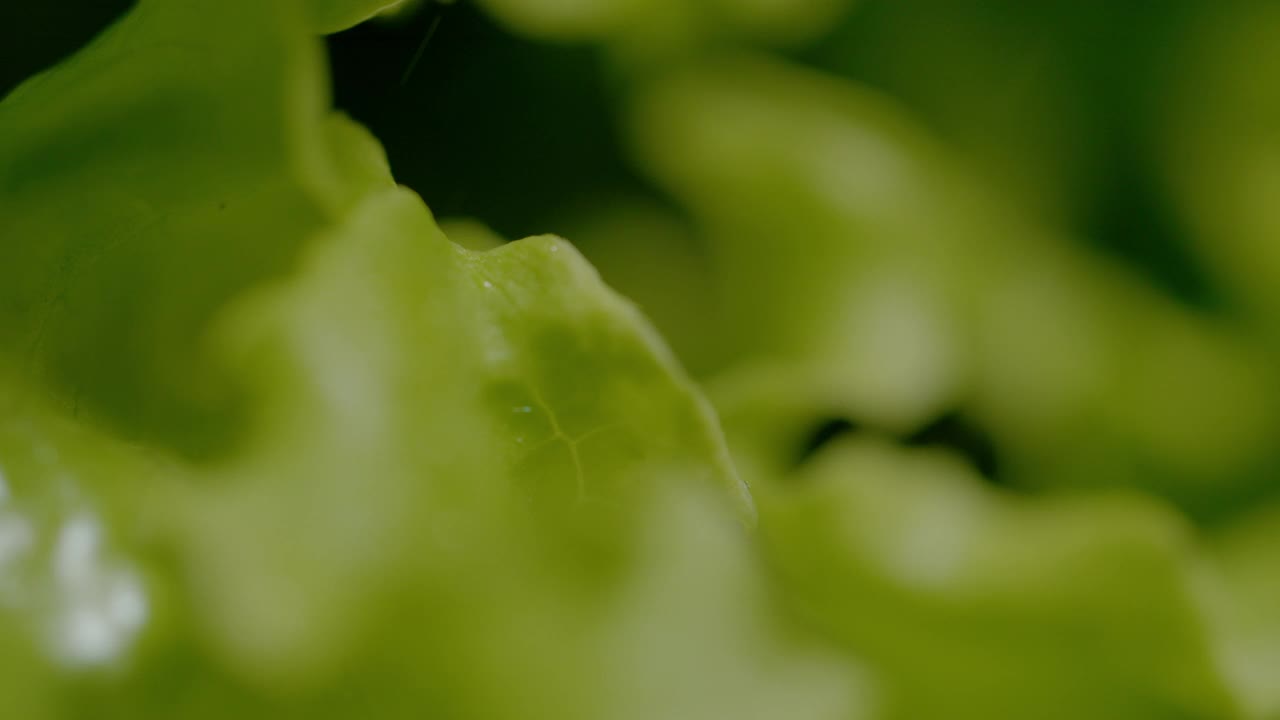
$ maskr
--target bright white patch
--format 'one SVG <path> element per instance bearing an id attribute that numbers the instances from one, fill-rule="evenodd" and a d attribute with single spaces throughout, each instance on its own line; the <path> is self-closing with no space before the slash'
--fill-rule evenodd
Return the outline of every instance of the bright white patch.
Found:
<path id="1" fill-rule="evenodd" d="M 488 288 L 493 288 L 493 284 L 489 281 L 487 280 L 483 282 L 483 287 Z"/>
<path id="2" fill-rule="evenodd" d="M 93 571 L 101 540 L 101 528 L 94 518 L 86 514 L 80 514 L 73 517 L 64 525 L 58 537 L 54 552 L 54 571 L 56 580 L 61 584 L 67 586 L 76 586 L 87 581 Z"/>
<path id="3" fill-rule="evenodd" d="M 114 575 L 108 593 L 106 608 L 107 614 L 123 627 L 135 630 L 141 628 L 149 615 L 149 606 L 140 581 L 132 572 L 120 571 Z"/>
<path id="4" fill-rule="evenodd" d="M 14 607 L 22 603 L 23 589 L 20 583 L 21 571 L 19 564 L 31 551 L 35 545 L 35 531 L 27 519 L 17 514 L 0 511 L 0 607 Z"/>
<path id="5" fill-rule="evenodd" d="M 35 533 L 29 521 L 19 514 L 2 509 L 11 497 L 4 470 L 0 468 L 0 605 L 12 605 L 16 600 L 18 591 L 16 571 L 11 567 L 31 550 L 35 543 Z"/>
<path id="6" fill-rule="evenodd" d="M 14 514 L 6 514 L 0 513 L 0 571 L 31 549 L 34 544 L 34 531 L 29 522 L 24 517 Z M 2 584 L 4 578 L 0 578 Z"/>
<path id="7" fill-rule="evenodd" d="M 58 623 L 55 643 L 60 653 L 73 664 L 96 664 L 108 660 L 114 653 L 117 648 L 115 634 L 108 619 L 91 607 L 77 606 L 68 610 Z"/>
<path id="8" fill-rule="evenodd" d="M 554 253 L 558 252 L 559 246 L 556 244 L 552 244 L 549 249 L 550 253 Z"/>
<path id="9" fill-rule="evenodd" d="M 54 652 L 67 664 L 75 666 L 95 665 L 111 661 L 124 651 L 145 623 L 150 612 L 140 579 L 129 569 L 117 563 L 108 563 L 102 556 L 103 533 L 99 520 L 83 511 L 68 520 L 58 534 L 52 558 L 54 587 L 57 607 L 52 616 L 51 638 Z"/>
<path id="10" fill-rule="evenodd" d="M 142 581 L 130 567 L 106 554 L 104 529 L 95 515 L 83 509 L 72 513 L 57 531 L 47 565 L 36 563 L 36 550 L 37 529 L 31 520 L 7 505 L 11 498 L 5 476 L 0 471 L 0 606 L 8 611 L 32 615 L 30 626 L 43 629 L 51 654 L 66 665 L 79 667 L 103 664 L 117 659 L 128 647 L 148 620 L 149 608 Z M 62 490 L 74 491 L 69 485 Z"/>

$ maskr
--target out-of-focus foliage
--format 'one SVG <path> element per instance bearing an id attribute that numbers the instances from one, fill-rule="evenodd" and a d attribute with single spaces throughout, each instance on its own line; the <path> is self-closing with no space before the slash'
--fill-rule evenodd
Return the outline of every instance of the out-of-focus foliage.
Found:
<path id="1" fill-rule="evenodd" d="M 1100 0 L 1017 3 L 1004 0 L 482 0 L 472 7 L 434 2 L 379 20 L 389 2 L 145 0 L 79 53 L 17 88 L 0 105 L 0 717 L 875 718 L 1280 718 L 1277 486 L 1280 408 L 1273 122 L 1280 97 L 1265 80 L 1280 38 L 1280 14 L 1247 2 L 1137 9 Z M 390 82 L 341 67 L 345 38 L 404 35 L 410 50 Z M 319 35 L 368 21 L 333 39 L 339 105 L 387 136 L 391 162 L 371 133 L 331 107 Z M 511 212 L 441 221 L 390 170 L 426 181 L 426 202 L 450 215 L 474 192 Z M 415 73 L 451 93 L 416 115 Z M 513 217 L 556 233 L 511 243 Z M 349 77 L 374 88 L 353 104 Z M 387 119 L 369 107 L 399 97 Z"/>
<path id="2" fill-rule="evenodd" d="M 834 446 L 781 487 L 761 488 L 767 546 L 785 582 L 816 623 L 884 672 L 886 717 L 917 718 L 946 716 L 960 708 L 971 717 L 1121 718 L 1177 716 L 1232 717 L 1239 711 L 1221 679 L 1193 594 L 1186 561 L 1191 554 L 1187 529 L 1165 510 L 1138 497 L 1115 496 L 1047 502 L 1000 496 L 950 452 L 906 452 L 881 439 Z"/>
<path id="3" fill-rule="evenodd" d="M 1279 405 L 1269 355 L 1064 240 L 1011 219 L 883 99 L 812 74 L 749 60 L 729 60 L 693 70 L 649 89 L 636 104 L 638 154 L 664 186 L 688 205 L 704 230 L 717 271 L 720 314 L 715 325 L 732 360 L 712 385 L 730 406 L 756 402 L 801 405 L 812 417 L 838 416 L 907 431 L 954 407 L 963 407 L 993 432 L 1030 484 L 1133 484 L 1199 501 L 1238 491 L 1250 471 L 1271 456 Z M 784 429 L 768 433 L 785 443 Z"/>
<path id="4" fill-rule="evenodd" d="M 1168 170 L 1166 181 L 1180 211 L 1193 230 L 1198 253 L 1240 304 L 1249 309 L 1248 318 L 1273 344 L 1280 312 L 1280 244 L 1276 240 L 1280 227 L 1280 206 L 1276 203 L 1280 174 L 1280 95 L 1264 78 L 1280 65 L 1280 12 L 1266 3 L 1223 6 L 1204 11 L 1195 31 L 1182 36 L 1172 52 L 1176 77 L 1160 99 L 1165 122 L 1159 129 L 1160 159 Z"/>
<path id="5" fill-rule="evenodd" d="M 1280 597 L 1280 582 L 1274 572 L 1275 559 L 1280 551 L 1280 512 L 1274 505 L 1248 514 L 1215 539 L 1211 547 L 1213 563 L 1207 570 L 1212 576 L 1208 581 L 1214 590 L 1211 596 L 1211 620 L 1225 641 L 1224 659 L 1239 687 L 1242 700 L 1254 716 L 1270 718 L 1280 714 L 1280 688 L 1270 670 L 1280 657 L 1280 616 L 1276 611 Z"/>
<path id="6" fill-rule="evenodd" d="M 304 5 L 312 20 L 313 27 L 319 32 L 329 33 L 347 29 L 383 12 L 394 11 L 407 0 L 312 0 Z"/>
<path id="7" fill-rule="evenodd" d="M 64 394 L 141 435 L 156 436 L 187 449 L 207 451 L 222 417 L 233 413 L 234 397 L 199 348 L 212 316 L 230 295 L 287 270 L 307 237 L 352 202 L 332 139 L 338 120 L 329 118 L 319 48 L 296 31 L 305 16 L 289 2 L 261 9 L 204 2 L 146 8 L 147 23 L 118 24 L 58 70 L 38 76 L 8 96 L 0 110 L 0 174 L 5 192 L 0 201 L 1 332 L 9 349 Z"/>
<path id="8" fill-rule="evenodd" d="M 804 706 L 820 717 L 845 717 L 860 704 L 855 666 L 783 630 L 742 534 L 754 521 L 752 502 L 733 470 L 711 409 L 637 311 L 605 287 L 568 242 L 546 237 L 478 253 L 450 244 L 418 197 L 391 182 L 378 148 L 362 131 L 322 107 L 315 47 L 300 9 L 246 2 L 142 6 L 75 60 L 17 91 L 5 103 L 6 136 L 24 141 L 4 146 L 7 285 L 3 439 L 5 576 L 13 584 L 11 618 L 30 631 L 12 647 L 44 652 L 48 660 L 22 666 L 68 688 L 30 703 L 59 716 L 109 700 L 98 712 L 131 716 L 222 716 L 239 708 L 309 714 L 308 708 L 393 715 L 445 710 L 457 717 L 769 717 Z M 172 388 L 208 390 L 223 377 L 246 398 L 233 416 L 193 419 L 200 436 L 232 426 L 231 440 L 191 457 L 167 424 L 203 410 Z M 220 28 L 242 55 L 181 83 L 173 53 L 191 52 Z M 124 677 L 93 678 L 84 671 L 129 659 Z M 114 386 L 108 372 L 130 368 L 136 388 Z M 242 247 L 286 255 L 266 267 Z M 260 73 L 257 64 L 296 75 Z M 289 63 L 272 55 L 292 47 Z"/>
<path id="9" fill-rule="evenodd" d="M 852 0 L 480 0 L 487 10 L 516 30 L 551 39 L 607 41 L 632 50 L 664 54 L 709 40 L 737 36 L 770 43 L 796 43 L 819 34 L 848 10 Z"/>

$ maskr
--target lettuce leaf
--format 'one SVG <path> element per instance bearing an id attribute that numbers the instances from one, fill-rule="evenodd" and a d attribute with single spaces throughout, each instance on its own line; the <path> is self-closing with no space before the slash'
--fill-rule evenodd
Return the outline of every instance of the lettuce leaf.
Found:
<path id="1" fill-rule="evenodd" d="M 1212 507 L 1257 490 L 1275 456 L 1270 439 L 1280 420 L 1269 353 L 1253 339 L 1179 304 L 1057 234 L 1017 220 L 892 101 L 850 82 L 755 55 L 737 55 L 691 63 L 642 85 L 630 102 L 631 133 L 637 159 L 691 214 L 708 252 L 720 316 L 702 333 L 715 333 L 735 362 L 707 372 L 708 388 L 726 416 L 740 414 L 773 421 L 747 450 L 786 463 L 807 426 L 835 416 L 906 435 L 950 411 L 968 413 L 995 438 L 1015 482 L 1031 487 L 1064 488 L 1130 486 L 1172 497 L 1187 507 Z"/>
<path id="2" fill-rule="evenodd" d="M 862 675 L 849 661 L 792 632 L 770 604 L 762 572 L 743 535 L 755 516 L 750 496 L 732 467 L 712 409 L 641 315 L 606 287 L 566 241 L 545 236 L 478 253 L 450 243 L 418 197 L 394 185 L 377 144 L 355 125 L 324 110 L 321 70 L 308 14 L 299 5 L 242 1 L 182 5 L 146 1 L 78 57 L 22 87 L 0 106 L 5 243 L 0 459 L 16 509 L 5 528 L 36 526 L 52 550 L 20 548 L 24 571 L 0 568 L 0 578 L 42 598 L 0 614 L 38 630 L 0 656 L 4 673 L 31 649 L 34 699 L 12 694 L 7 708 L 25 716 L 28 703 L 58 717 L 82 714 L 172 717 L 444 713 L 453 717 L 771 717 L 797 707 L 812 717 L 849 717 L 860 704 Z M 200 64 L 197 51 L 222 43 L 235 51 Z"/>
<path id="3" fill-rule="evenodd" d="M 1276 295 L 1280 272 L 1280 250 L 1273 238 L 1280 224 L 1275 197 L 1280 161 L 1276 153 L 1276 119 L 1280 114 L 1280 98 L 1264 77 L 1280 64 L 1277 46 L 1280 18 L 1275 8 L 1263 5 L 1237 4 L 1205 8 L 1196 18 L 1193 31 L 1179 35 L 1169 52 L 1171 82 L 1157 97 L 1161 125 L 1152 131 L 1166 178 L 1166 191 L 1192 232 L 1196 254 L 1243 313 L 1251 329 L 1261 331 L 1273 352 L 1280 323 L 1280 295 Z M 1213 104 L 1205 104 L 1204 97 L 1214 97 Z"/>
<path id="4" fill-rule="evenodd" d="M 814 37 L 846 6 L 840 2 L 581 5 L 489 0 L 510 25 L 550 37 L 607 38 L 624 56 L 666 59 L 635 77 L 629 112 L 638 159 L 691 214 L 603 213 L 596 230 L 639 242 L 651 231 L 676 237 L 664 253 L 695 266 L 676 246 L 705 237 L 711 255 L 683 281 L 716 311 L 699 316 L 670 297 L 662 315 L 711 349 L 702 363 L 726 426 L 641 312 L 606 286 L 567 240 L 549 235 L 508 243 L 473 224 L 442 230 L 419 197 L 395 184 L 376 139 L 328 107 L 318 33 L 347 27 L 386 8 L 378 1 L 146 0 L 78 56 L 27 83 L 0 104 L 0 677 L 0 715 L 19 717 L 311 717 L 590 718 L 1265 717 L 1277 704 L 1265 668 L 1274 653 L 1269 520 L 1222 533 L 1203 556 L 1183 518 L 1156 499 L 1128 494 L 1016 496 L 989 488 L 965 463 L 939 450 L 907 451 L 874 437 L 836 444 L 797 464 L 798 429 L 829 416 L 870 418 L 892 433 L 958 406 L 995 429 L 1016 467 L 1052 470 L 1021 481 L 1059 491 L 1090 485 L 1135 485 L 1173 496 L 1232 494 L 1218 485 L 1266 458 L 1276 410 L 1266 353 L 1045 234 L 1009 219 L 901 110 L 844 82 L 752 57 L 681 58 L 690 45 L 733 38 L 785 43 Z"/>
<path id="5" fill-rule="evenodd" d="M 200 345 L 213 317 L 232 295 L 290 270 L 307 238 L 337 217 L 354 200 L 332 146 L 320 49 L 297 29 L 306 19 L 296 3 L 228 3 L 199 0 L 191 3 L 144 2 L 75 57 L 17 88 L 0 107 L 0 235 L 8 239 L 0 249 L 0 340 L 5 352 L 63 399 L 109 421 L 127 433 L 207 456 L 229 443 L 240 401 L 232 381 L 214 367 Z"/>
<path id="6" fill-rule="evenodd" d="M 793 600 L 826 632 L 855 649 L 883 678 L 883 718 L 1047 716 L 1051 718 L 1246 717 L 1221 669 L 1191 570 L 1195 553 L 1188 530 L 1177 516 L 1141 495 L 1115 495 L 1050 501 L 1011 497 L 993 490 L 954 456 L 944 452 L 913 453 L 870 439 L 834 445 L 779 487 L 761 491 L 766 547 Z"/>
<path id="7" fill-rule="evenodd" d="M 407 1 L 405 0 L 308 0 L 305 6 L 312 20 L 312 26 L 317 32 L 325 34 L 337 32 L 354 26 L 385 11 L 393 10 Z"/>
<path id="8" fill-rule="evenodd" d="M 484 7 L 506 25 L 523 33 L 554 40 L 597 40 L 615 44 L 625 55 L 648 58 L 672 55 L 708 39 L 743 38 L 766 44 L 793 45 L 813 40 L 845 14 L 854 3 L 850 0 L 697 0 L 690 2 L 671 0 L 482 0 Z"/>

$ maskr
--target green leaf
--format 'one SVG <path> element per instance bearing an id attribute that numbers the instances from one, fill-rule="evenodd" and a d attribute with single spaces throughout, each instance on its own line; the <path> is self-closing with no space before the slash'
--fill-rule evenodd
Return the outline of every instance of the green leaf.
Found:
<path id="1" fill-rule="evenodd" d="M 308 236 L 338 217 L 358 193 L 330 142 L 334 134 L 347 134 L 328 113 L 319 45 L 305 30 L 303 11 L 295 3 L 199 0 L 178 4 L 149 0 L 70 60 L 20 86 L 0 106 L 0 234 L 7 240 L 0 249 L 0 349 L 66 399 L 138 436 L 160 439 L 190 452 L 208 454 L 227 443 L 240 399 L 200 346 L 211 320 L 231 295 L 290 270 Z"/>
<path id="2" fill-rule="evenodd" d="M 1157 126 L 1149 130 L 1156 141 L 1165 180 L 1175 208 L 1190 230 L 1188 235 L 1201 262 L 1236 305 L 1246 310 L 1250 323 L 1262 330 L 1274 352 L 1280 327 L 1280 250 L 1274 240 L 1280 221 L 1275 195 L 1280 163 L 1276 150 L 1280 95 L 1266 78 L 1280 67 L 1280 15 L 1273 6 L 1246 4 L 1215 5 L 1202 10 L 1188 31 L 1171 43 L 1168 86 L 1158 96 Z M 1214 102 L 1206 105 L 1204 97 L 1214 97 Z"/>
<path id="3" fill-rule="evenodd" d="M 782 487 L 761 495 L 761 525 L 769 554 L 793 600 L 818 627 L 859 655 L 883 679 L 885 718 L 1016 718 L 1244 717 L 1222 675 L 1193 585 L 1190 536 L 1178 519 L 1155 503 L 1131 494 L 1045 501 L 1011 497 L 989 489 L 954 457 L 942 452 L 911 453 L 882 441 L 864 440 L 836 445 Z"/>
<path id="4" fill-rule="evenodd" d="M 320 240 L 295 281 L 242 301 L 220 333 L 240 373 L 251 378 L 262 403 L 251 444 L 212 479 L 197 482 L 188 513 L 175 518 L 175 532 L 193 535 L 193 567 L 223 574 L 200 583 L 221 602 L 227 641 L 252 643 L 236 650 L 247 660 L 321 661 L 326 654 L 311 642 L 340 642 L 346 624 L 360 617 L 347 593 L 362 594 L 380 570 L 389 575 L 403 558 L 418 518 L 463 501 L 501 504 L 522 497 L 560 523 L 565 512 L 621 516 L 667 478 L 720 486 L 749 520 L 751 500 L 733 470 L 710 409 L 637 313 L 605 288 L 567 242 L 554 238 L 521 241 L 490 252 L 473 254 L 448 243 L 416 196 L 403 190 L 371 195 L 333 236 Z M 263 597 L 267 577 L 293 576 L 297 591 Z M 291 507 L 295 522 L 283 527 L 274 519 Z M 343 592 L 313 593 L 311 587 L 343 588 Z"/>
<path id="5" fill-rule="evenodd" d="M 547 485 L 552 476 L 577 478 L 573 487 L 540 489 L 577 504 L 598 499 L 616 503 L 632 485 L 644 485 L 652 474 L 701 475 L 724 488 L 746 518 L 752 515 L 750 496 L 734 472 L 712 410 L 658 336 L 634 307 L 605 287 L 594 270 L 567 242 L 553 236 L 525 240 L 483 253 L 461 251 L 460 260 L 482 302 L 481 316 L 476 325 L 494 328 L 482 336 L 487 402 L 520 447 L 516 450 L 518 474 L 531 483 Z"/>
<path id="6" fill-rule="evenodd" d="M 407 0 L 307 0 L 307 8 L 312 20 L 312 26 L 317 32 L 328 34 L 347 29 L 381 13 L 403 4 Z"/>
<path id="7" fill-rule="evenodd" d="M 1204 570 L 1210 625 L 1218 635 L 1227 674 L 1252 717 L 1272 719 L 1280 716 L 1280 686 L 1271 670 L 1280 660 L 1280 583 L 1274 571 L 1274 561 L 1280 551 L 1280 509 L 1273 501 L 1252 509 L 1209 539 L 1209 553 Z"/>
<path id="8" fill-rule="evenodd" d="M 806 426 L 837 416 L 905 435 L 956 409 L 970 415 L 991 434 L 1021 483 L 1034 486 L 1132 486 L 1166 494 L 1193 508 L 1210 508 L 1248 492 L 1275 453 L 1270 438 L 1280 419 L 1269 356 L 1242 335 L 1157 293 L 1131 274 L 1053 234 L 1015 219 L 891 101 L 850 82 L 754 56 L 729 56 L 696 63 L 648 83 L 632 102 L 632 135 L 636 155 L 651 174 L 689 210 L 709 251 L 720 316 L 702 331 L 717 338 L 738 361 L 709 374 L 709 391 L 732 425 L 740 413 L 767 421 L 784 404 L 800 425 L 774 422 L 752 438 L 785 447 L 768 462 L 786 463 Z M 750 453 L 774 451 L 748 443 Z"/>
<path id="9" fill-rule="evenodd" d="M 685 576 L 710 577 L 740 548 L 754 509 L 732 467 L 712 410 L 638 311 L 608 289 L 565 240 L 539 237 L 479 254 L 449 243 L 418 196 L 394 186 L 380 148 L 359 127 L 324 109 L 316 44 L 301 6 L 245 2 L 143 4 L 78 57 L 22 87 L 0 107 L 0 170 L 5 238 L 0 342 L 1 460 L 22 503 L 48 516 L 44 533 L 91 520 L 111 574 L 125 566 L 139 573 L 153 622 L 93 663 L 129 661 L 133 671 L 85 685 L 41 637 L 34 643 L 52 658 L 41 674 L 68 685 L 67 704 L 171 717 L 286 708 L 305 713 L 448 708 L 463 717 L 697 716 L 704 708 L 769 706 L 665 670 L 675 657 L 703 657 L 735 685 L 758 682 L 763 697 L 817 694 L 819 706 L 843 716 L 853 697 L 843 660 L 814 660 L 835 670 L 768 679 L 791 642 L 762 607 L 729 608 L 732 587 L 761 585 L 750 563 L 714 594 L 687 595 Z M 681 598 L 690 618 L 665 628 L 662 645 L 622 652 L 666 608 L 632 607 L 644 598 Z M 686 523 L 663 497 L 696 494 L 707 513 Z M 761 628 L 758 653 L 738 661 L 735 627 Z M 725 632 L 704 632 L 721 611 L 736 619 Z M 679 539 L 719 542 L 718 549 L 682 548 Z M 78 638 L 74 616 L 49 625 Z M 198 50 L 226 43 L 232 50 L 202 58 Z M 644 548 L 667 540 L 656 559 Z M 83 501 L 61 505 L 63 491 Z"/>
<path id="10" fill-rule="evenodd" d="M 610 42 L 633 54 L 638 50 L 650 55 L 665 56 L 713 38 L 742 37 L 768 44 L 800 44 L 813 39 L 832 27 L 855 4 L 850 0 L 766 0 L 697 0 L 693 3 L 673 0 L 481 0 L 486 9 L 502 22 L 518 32 L 554 40 L 590 40 Z"/>

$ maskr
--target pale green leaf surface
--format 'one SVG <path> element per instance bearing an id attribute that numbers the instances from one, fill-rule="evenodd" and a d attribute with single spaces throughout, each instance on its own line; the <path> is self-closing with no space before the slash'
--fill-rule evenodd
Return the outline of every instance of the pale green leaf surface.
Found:
<path id="1" fill-rule="evenodd" d="M 495 329 L 482 335 L 482 356 L 493 376 L 486 390 L 487 399 L 504 422 L 506 435 L 519 441 L 516 453 L 520 476 L 530 483 L 549 483 L 539 466 L 555 468 L 554 476 L 579 478 L 574 488 L 542 488 L 579 504 L 597 499 L 613 503 L 626 496 L 626 486 L 646 484 L 648 476 L 666 473 L 707 475 L 707 480 L 723 487 L 746 518 L 752 515 L 750 496 L 731 466 L 713 410 L 686 376 L 655 331 L 632 305 L 605 287 L 594 270 L 567 242 L 553 236 L 525 240 L 483 253 L 460 251 L 460 263 L 468 271 L 471 289 L 479 294 L 483 307 L 480 325 Z"/>
<path id="2" fill-rule="evenodd" d="M 1015 718 L 1243 717 L 1217 663 L 1188 570 L 1193 550 L 1184 526 L 1168 510 L 1137 496 L 1108 496 L 1050 501 L 1013 498 L 993 491 L 947 453 L 910 453 L 882 441 L 865 440 L 836 445 L 779 487 L 761 490 L 761 526 L 771 558 L 793 600 L 816 624 L 860 654 L 883 681 L 885 718 Z"/>
<path id="3" fill-rule="evenodd" d="M 638 310 L 606 287 L 567 241 L 549 236 L 509 244 L 474 226 L 458 226 L 452 244 L 416 195 L 395 187 L 380 146 L 359 126 L 327 109 L 316 32 L 338 30 L 380 10 L 381 2 L 147 2 L 81 54 L 0 103 L 0 674 L 3 717 L 288 717 L 609 718 L 1264 717 L 1277 706 L 1266 668 L 1273 656 L 1272 522 L 1245 525 L 1216 542 L 1207 615 L 1188 572 L 1199 565 L 1183 523 L 1159 503 L 1126 496 L 1021 500 L 993 490 L 945 453 L 906 453 L 874 439 L 835 447 L 796 471 L 797 429 L 825 416 L 860 415 L 906 429 L 956 404 L 979 416 L 1022 461 L 1059 469 L 1044 485 L 1133 483 L 1129 470 L 1156 464 L 1150 484 L 1209 486 L 1256 460 L 1275 418 L 1267 364 L 1255 349 L 1100 264 L 1001 217 L 930 139 L 881 98 L 805 72 L 739 59 L 654 77 L 634 105 L 639 159 L 687 208 L 711 246 L 707 293 L 718 293 L 698 339 L 749 359 L 713 382 L 737 458 L 762 493 L 762 533 L 753 538 L 754 503 L 730 461 L 715 413 Z M 781 43 L 813 37 L 843 2 L 569 3 L 489 1 L 511 25 L 556 38 L 610 37 L 624 52 L 742 37 Z M 621 211 L 594 223 L 599 236 L 637 217 Z M 630 239 L 674 227 L 659 221 L 618 233 Z"/>
<path id="4" fill-rule="evenodd" d="M 223 605 L 226 641 L 251 643 L 231 651 L 246 660 L 282 658 L 280 664 L 319 662 L 326 654 L 309 642 L 339 642 L 345 621 L 337 616 L 379 573 L 379 563 L 403 562 L 394 548 L 409 549 L 417 518 L 432 508 L 462 516 L 519 498 L 562 522 L 564 512 L 626 517 L 625 509 L 668 478 L 721 486 L 747 520 L 752 514 L 751 500 L 731 467 L 711 411 L 635 311 L 609 292 L 565 240 L 526 240 L 478 255 L 449 244 L 414 195 L 398 191 L 371 196 L 333 238 L 321 240 L 297 281 L 240 305 L 222 335 L 264 397 L 255 443 L 193 497 L 191 514 L 178 519 L 178 528 L 207 528 L 192 533 L 197 567 L 218 574 L 200 583 L 206 595 L 231 595 Z M 309 578 L 293 592 L 261 597 L 267 578 L 284 575 Z M 273 521 L 282 506 L 294 507 L 294 523 L 284 527 Z M 343 589 L 319 596 L 305 588 L 312 585 Z M 290 612 L 293 622 L 279 623 L 276 612 Z M 313 620 L 302 609 L 317 605 Z"/>
<path id="5" fill-rule="evenodd" d="M 672 209 L 654 201 L 625 192 L 592 197 L 590 202 L 564 208 L 554 225 L 579 248 L 610 284 L 644 311 L 693 375 L 700 378 L 729 362 L 721 334 L 713 330 L 724 312 L 718 305 L 717 277 L 692 223 Z"/>
<path id="6" fill-rule="evenodd" d="M 677 717 L 761 713 L 811 698 L 812 717 L 846 717 L 857 695 L 847 663 L 799 651 L 795 673 L 772 678 L 775 667 L 790 667 L 790 641 L 761 604 L 739 606 L 738 585 L 759 588 L 761 581 L 745 559 L 740 578 L 711 573 L 739 548 L 753 505 L 730 463 L 712 410 L 641 315 L 607 288 L 565 240 L 543 237 L 476 254 L 450 244 L 418 197 L 393 185 L 378 145 L 353 123 L 325 111 L 316 46 L 305 14 L 293 4 L 144 3 L 79 57 L 20 89 L 0 107 L 0 169 L 4 207 L 6 300 L 0 330 L 8 418 L 0 429 L 0 459 L 22 504 L 42 517 L 55 546 L 32 582 L 56 570 L 58 533 L 90 519 L 108 580 L 136 571 L 152 619 L 92 662 L 129 663 L 119 675 L 66 695 L 108 717 L 132 707 L 132 717 L 342 713 L 392 717 L 434 708 L 456 717 Z M 645 605 L 645 597 L 668 600 L 687 617 L 663 628 L 662 642 L 621 652 L 669 609 Z M 705 492 L 706 518 L 684 522 L 661 496 Z M 717 664 L 713 683 L 667 671 L 673 658 Z M 73 672 L 42 635 L 32 642 L 49 656 L 47 678 Z M 233 51 L 200 65 L 194 54 L 234 35 Z M 690 576 L 724 581 L 693 596 L 675 584 Z M 233 429 L 210 454 L 180 455 L 225 428 Z M 735 631 L 710 632 L 722 615 L 727 625 L 760 631 L 745 647 Z M 73 617 L 49 627 L 84 642 Z M 234 389 L 235 413 L 210 414 Z M 507 678 L 509 694 L 493 693 L 495 678 Z M 721 548 L 683 548 L 680 537 Z"/>

